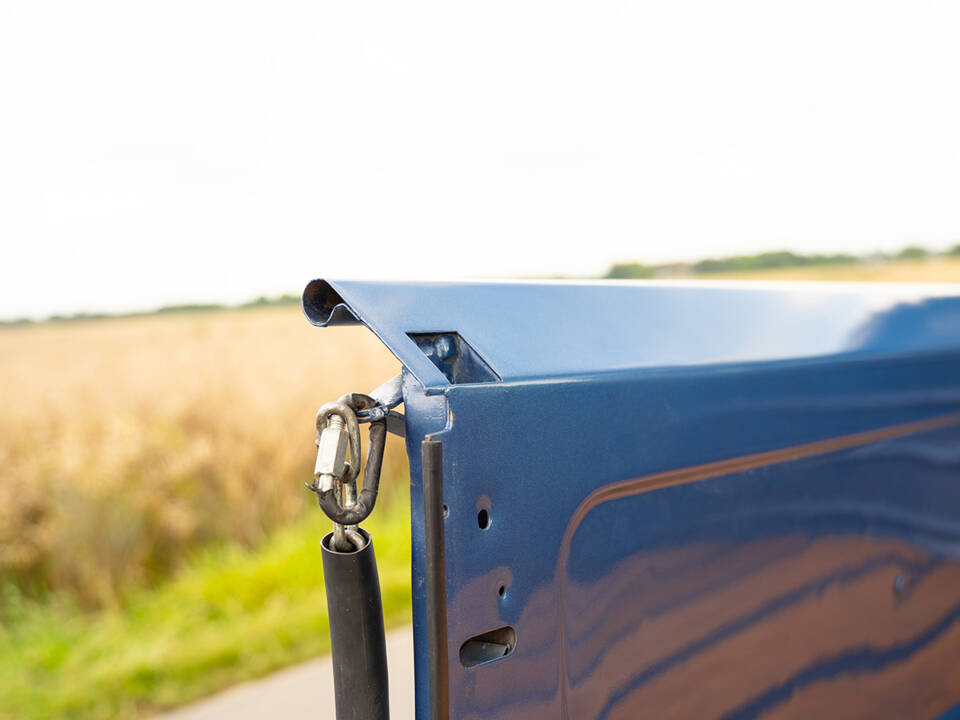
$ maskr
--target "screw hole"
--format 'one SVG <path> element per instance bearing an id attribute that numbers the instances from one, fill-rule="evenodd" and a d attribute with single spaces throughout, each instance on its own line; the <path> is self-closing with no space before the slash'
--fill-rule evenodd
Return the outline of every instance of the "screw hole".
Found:
<path id="1" fill-rule="evenodd" d="M 506 589 L 504 585 L 501 584 L 498 589 L 498 594 L 500 598 L 504 597 Z"/>
<path id="2" fill-rule="evenodd" d="M 489 512 L 485 509 L 481 509 L 478 513 L 477 519 L 478 521 L 478 525 L 481 530 L 488 529 L 490 520 L 489 516 Z"/>

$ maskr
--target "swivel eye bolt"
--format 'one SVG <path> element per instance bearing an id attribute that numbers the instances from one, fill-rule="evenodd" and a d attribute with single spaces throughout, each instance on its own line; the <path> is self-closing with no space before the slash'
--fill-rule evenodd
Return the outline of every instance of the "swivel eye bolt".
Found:
<path id="1" fill-rule="evenodd" d="M 454 357 L 457 352 L 456 342 L 452 336 L 448 334 L 440 334 L 434 342 L 434 352 L 438 359 L 442 361 L 447 361 Z"/>

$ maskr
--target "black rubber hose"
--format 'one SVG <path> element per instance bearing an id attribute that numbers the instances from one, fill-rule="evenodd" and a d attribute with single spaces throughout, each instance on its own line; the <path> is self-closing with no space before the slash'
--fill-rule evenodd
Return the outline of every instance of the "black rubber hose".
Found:
<path id="1" fill-rule="evenodd" d="M 387 659 L 380 587 L 372 541 L 366 530 L 358 529 L 366 543 L 361 549 L 348 552 L 338 552 L 332 548 L 332 532 L 322 539 L 322 557 L 328 609 L 337 720 L 389 720 Z"/>

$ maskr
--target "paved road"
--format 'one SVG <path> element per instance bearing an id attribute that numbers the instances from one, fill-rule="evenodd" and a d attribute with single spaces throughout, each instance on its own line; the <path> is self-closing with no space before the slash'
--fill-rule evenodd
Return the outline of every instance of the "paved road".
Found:
<path id="1" fill-rule="evenodd" d="M 161 716 L 156 720 L 259 720 L 263 719 L 302 720 L 317 720 L 334 717 L 334 701 L 332 667 L 329 655 L 236 687 L 174 712 Z M 391 720 L 414 720 L 413 644 L 412 629 L 408 627 L 387 633 Z"/>

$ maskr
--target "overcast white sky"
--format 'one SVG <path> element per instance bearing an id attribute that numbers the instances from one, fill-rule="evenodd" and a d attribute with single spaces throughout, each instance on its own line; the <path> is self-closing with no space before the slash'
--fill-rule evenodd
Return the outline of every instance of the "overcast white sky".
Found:
<path id="1" fill-rule="evenodd" d="M 298 292 L 311 276 L 436 278 L 601 273 L 615 260 L 661 261 L 782 248 L 827 252 L 896 249 L 910 242 L 940 248 L 960 241 L 960 3 L 952 1 L 656 2 L 366 2 L 194 0 L 137 1 L 0 0 L 0 317 L 82 311 L 140 309 L 171 302 L 244 300 L 261 293 Z"/>

